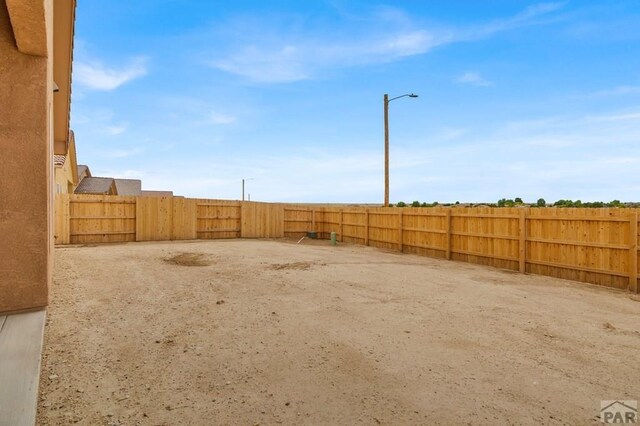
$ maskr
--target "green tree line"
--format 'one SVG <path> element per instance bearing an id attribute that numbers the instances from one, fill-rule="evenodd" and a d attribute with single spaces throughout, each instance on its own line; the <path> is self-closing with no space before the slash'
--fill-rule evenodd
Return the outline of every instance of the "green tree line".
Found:
<path id="1" fill-rule="evenodd" d="M 476 203 L 470 204 L 476 206 L 501 207 L 516 207 L 520 206 L 537 207 L 584 208 L 622 208 L 631 206 L 636 207 L 636 203 L 623 203 L 619 200 L 615 200 L 608 202 L 599 201 L 591 202 L 585 202 L 578 200 L 561 199 L 552 203 L 547 203 L 544 198 L 540 198 L 534 203 L 526 203 L 519 197 L 512 199 L 503 198 L 494 203 Z M 408 203 L 400 201 L 394 206 L 399 207 L 424 207 L 453 206 L 460 205 L 459 201 L 452 203 L 426 202 L 415 201 Z"/>

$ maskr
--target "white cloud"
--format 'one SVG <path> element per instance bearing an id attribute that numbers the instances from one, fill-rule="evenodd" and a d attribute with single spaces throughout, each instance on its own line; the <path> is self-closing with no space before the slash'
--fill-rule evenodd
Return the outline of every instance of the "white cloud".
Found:
<path id="1" fill-rule="evenodd" d="M 125 125 L 114 125 L 110 126 L 107 126 L 106 129 L 107 133 L 111 135 L 118 135 L 123 133 L 127 130 L 127 126 Z"/>
<path id="2" fill-rule="evenodd" d="M 209 117 L 209 118 L 208 122 L 213 125 L 224 125 L 231 124 L 237 121 L 237 117 L 225 114 L 214 112 L 212 112 Z"/>
<path id="3" fill-rule="evenodd" d="M 416 55 L 424 53 L 441 43 L 434 35 L 424 30 L 420 30 L 418 31 L 413 31 L 396 35 L 379 43 L 374 49 L 384 54 L 389 54 L 400 57 Z"/>
<path id="4" fill-rule="evenodd" d="M 336 43 L 301 40 L 295 44 L 291 43 L 276 44 L 275 46 L 260 46 L 253 44 L 242 48 L 223 59 L 211 62 L 212 67 L 240 76 L 257 83 L 279 83 L 294 82 L 313 78 L 322 68 L 350 66 L 369 63 L 385 62 L 404 57 L 425 53 L 441 43 L 436 36 L 422 30 L 420 31 L 403 31 L 391 36 L 355 42 Z"/>
<path id="5" fill-rule="evenodd" d="M 598 122 L 605 121 L 640 121 L 640 112 L 636 111 L 634 112 L 627 112 L 616 114 L 604 115 L 590 116 L 585 118 L 586 121 Z"/>
<path id="6" fill-rule="evenodd" d="M 277 49 L 269 51 L 252 46 L 248 46 L 227 58 L 213 63 L 212 65 L 217 68 L 231 73 L 245 77 L 254 82 L 267 83 L 275 83 L 299 81 L 308 78 L 303 65 L 298 57 L 299 53 L 297 48 L 291 45 L 287 45 Z"/>
<path id="7" fill-rule="evenodd" d="M 121 179 L 144 179 L 147 175 L 144 171 L 140 170 L 128 169 L 123 170 L 108 168 L 101 168 L 103 169 L 96 168 L 96 170 L 92 170 L 92 174 L 95 176 L 111 177 Z M 144 180 L 143 185 L 144 187 Z"/>
<path id="8" fill-rule="evenodd" d="M 422 28 L 412 23 L 410 18 L 398 11 L 394 14 L 395 18 L 389 21 L 388 14 L 371 18 L 362 17 L 358 21 L 367 21 L 367 27 L 356 34 L 347 31 L 338 31 L 320 34 L 302 34 L 292 28 L 272 28 L 268 27 L 254 28 L 261 23 L 252 21 L 252 26 L 234 22 L 224 31 L 232 50 L 209 62 L 212 67 L 247 79 L 256 83 L 287 83 L 314 78 L 327 68 L 340 68 L 365 64 L 390 62 L 411 56 L 424 54 L 436 47 L 453 43 L 479 40 L 501 31 L 511 30 L 523 26 L 536 24 L 540 18 L 562 8 L 565 3 L 544 3 L 530 7 L 513 17 L 488 23 L 483 25 L 460 28 Z M 487 85 L 486 80 L 475 80 L 477 85 Z M 404 19 L 396 19 L 399 13 Z"/>
<path id="9" fill-rule="evenodd" d="M 640 94 L 640 86 L 633 86 L 623 85 L 608 89 L 595 92 L 585 95 L 585 97 L 595 97 L 618 96 L 634 94 Z"/>
<path id="10" fill-rule="evenodd" d="M 145 151 L 139 147 L 133 147 L 135 148 L 121 149 L 113 149 L 104 153 L 104 157 L 114 159 L 125 158 L 134 156 L 139 154 Z"/>
<path id="11" fill-rule="evenodd" d="M 446 142 L 455 140 L 459 139 L 466 134 L 467 134 L 468 130 L 463 128 L 444 128 L 434 136 L 436 140 Z"/>
<path id="12" fill-rule="evenodd" d="M 534 25 L 540 23 L 538 18 L 547 17 L 552 13 L 561 9 L 565 6 L 567 2 L 551 2 L 536 4 L 529 6 L 521 12 L 510 18 L 494 21 L 473 30 L 472 35 L 474 31 L 477 36 L 487 36 L 498 32 L 510 30 L 525 26 Z"/>
<path id="13" fill-rule="evenodd" d="M 457 78 L 455 82 L 481 87 L 485 87 L 493 85 L 493 83 L 489 81 L 482 77 L 479 73 L 475 72 L 466 72 Z"/>
<path id="14" fill-rule="evenodd" d="M 142 58 L 134 58 L 126 67 L 119 69 L 109 68 L 98 62 L 90 62 L 78 61 L 74 63 L 73 75 L 74 81 L 83 86 L 94 90 L 111 91 L 132 80 L 147 74 L 146 63 L 146 59 Z"/>

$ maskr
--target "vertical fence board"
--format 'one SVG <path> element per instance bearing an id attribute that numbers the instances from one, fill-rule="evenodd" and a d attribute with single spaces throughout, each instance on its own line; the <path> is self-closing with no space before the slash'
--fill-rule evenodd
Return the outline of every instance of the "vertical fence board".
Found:
<path id="1" fill-rule="evenodd" d="M 451 210 L 447 210 L 445 222 L 446 222 L 446 256 L 445 256 L 447 260 L 451 260 Z"/>
<path id="2" fill-rule="evenodd" d="M 403 253 L 403 210 L 400 210 L 398 214 L 398 241 L 399 251 Z"/>
<path id="3" fill-rule="evenodd" d="M 369 210 L 367 209 L 364 214 L 364 243 L 365 245 L 369 245 Z"/>
<path id="4" fill-rule="evenodd" d="M 629 249 L 629 290 L 634 293 L 639 293 L 637 277 L 638 275 L 638 256 L 637 252 L 638 248 L 637 246 L 638 236 L 638 213 L 633 211 L 630 215 L 630 229 L 629 236 L 630 240 Z"/>
<path id="5" fill-rule="evenodd" d="M 526 272 L 526 211 L 522 209 L 519 213 L 519 240 L 518 244 L 519 256 L 519 271 L 522 273 Z"/>

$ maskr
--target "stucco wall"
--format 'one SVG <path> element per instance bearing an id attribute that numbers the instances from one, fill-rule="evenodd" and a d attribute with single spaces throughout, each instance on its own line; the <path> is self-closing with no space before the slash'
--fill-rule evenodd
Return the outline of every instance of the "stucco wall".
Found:
<path id="1" fill-rule="evenodd" d="M 54 192 L 66 194 L 73 191 L 73 178 L 71 170 L 71 160 L 67 158 L 63 166 L 56 166 L 54 172 L 55 177 Z M 60 188 L 60 191 L 57 190 Z"/>
<path id="2" fill-rule="evenodd" d="M 0 169 L 0 312 L 6 312 L 41 307 L 47 304 L 52 262 L 51 211 L 52 177 L 53 171 L 52 157 L 51 114 L 52 108 L 51 69 L 48 58 L 20 53 L 17 49 L 5 1 L 0 0 L 0 150 L 2 157 Z M 51 2 L 47 0 L 48 22 L 51 26 Z"/>

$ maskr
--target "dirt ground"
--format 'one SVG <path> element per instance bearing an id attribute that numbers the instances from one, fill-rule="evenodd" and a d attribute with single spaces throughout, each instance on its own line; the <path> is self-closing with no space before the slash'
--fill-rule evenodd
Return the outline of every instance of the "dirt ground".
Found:
<path id="1" fill-rule="evenodd" d="M 78 423 L 88 425 L 345 424 L 597 424 L 601 400 L 640 399 L 640 298 L 626 293 L 578 283 L 348 245 L 330 246 L 327 241 L 297 244 L 289 241 L 232 240 L 205 242 L 147 243 L 57 248 L 52 303 L 49 310 L 42 367 L 38 425 Z"/>

